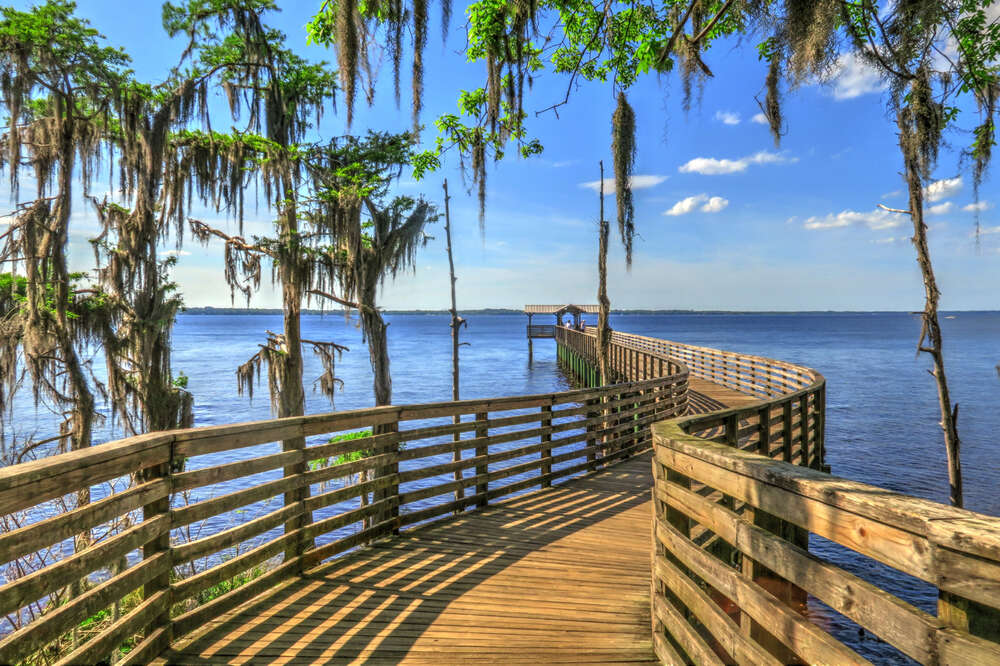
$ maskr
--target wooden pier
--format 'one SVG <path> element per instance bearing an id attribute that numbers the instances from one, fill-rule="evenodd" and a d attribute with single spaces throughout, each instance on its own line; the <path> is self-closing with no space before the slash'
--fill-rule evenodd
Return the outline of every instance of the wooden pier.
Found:
<path id="1" fill-rule="evenodd" d="M 867 663 L 801 611 L 808 593 L 922 664 L 1000 664 L 1000 520 L 833 477 L 824 470 L 825 382 L 817 372 L 790 363 L 614 332 L 610 357 L 611 384 L 599 386 L 595 335 L 556 325 L 552 330 L 560 361 L 582 387 L 561 393 L 379 408 L 145 435 L 0 470 L 0 513 L 21 526 L 0 536 L 0 560 L 7 564 L 0 609 L 17 628 L 0 640 L 0 663 L 36 663 L 58 646 L 62 663 L 211 663 L 635 663 Z M 939 588 L 938 612 L 931 615 L 807 551 L 811 532 Z M 60 508 L 81 487 L 104 488 L 88 506 Z M 66 543 L 83 531 L 91 545 L 75 553 Z M 306 437 L 306 449 L 281 445 Z"/>

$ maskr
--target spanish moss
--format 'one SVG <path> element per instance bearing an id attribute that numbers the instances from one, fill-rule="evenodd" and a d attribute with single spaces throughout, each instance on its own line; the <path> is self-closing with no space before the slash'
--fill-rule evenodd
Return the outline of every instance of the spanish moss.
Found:
<path id="1" fill-rule="evenodd" d="M 626 254 L 626 266 L 630 268 L 632 261 L 633 241 L 635 233 L 634 218 L 635 214 L 631 181 L 636 155 L 636 133 L 635 114 L 626 97 L 625 92 L 619 92 L 617 100 L 617 106 L 612 119 L 612 150 L 614 171 L 618 228 Z"/>

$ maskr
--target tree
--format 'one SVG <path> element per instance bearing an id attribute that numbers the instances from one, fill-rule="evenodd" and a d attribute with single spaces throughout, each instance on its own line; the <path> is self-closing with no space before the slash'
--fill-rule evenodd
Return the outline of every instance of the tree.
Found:
<path id="1" fill-rule="evenodd" d="M 393 278 L 414 266 L 417 250 L 426 243 L 425 225 L 436 220 L 435 208 L 425 200 L 402 196 L 390 197 L 387 191 L 403 167 L 414 162 L 413 135 L 407 134 L 369 133 L 366 138 L 349 137 L 323 147 L 319 158 L 309 163 L 315 190 L 314 199 L 322 204 L 313 215 L 314 225 L 324 218 L 333 240 L 328 259 L 342 294 L 335 301 L 358 310 L 367 344 L 374 377 L 375 406 L 391 404 L 392 390 L 386 324 L 377 305 L 377 292 L 387 278 Z"/>
<path id="2" fill-rule="evenodd" d="M 528 134 L 525 103 L 535 78 L 547 69 L 568 77 L 565 96 L 534 113 L 558 112 L 570 99 L 579 79 L 609 83 L 613 96 L 628 89 L 643 73 L 672 71 L 678 63 L 688 105 L 694 85 L 712 74 L 701 55 L 718 38 L 747 30 L 769 4 L 768 0 L 667 0 L 663 2 L 621 3 L 562 0 L 551 2 L 505 2 L 501 0 L 480 0 L 467 7 L 467 59 L 484 64 L 484 80 L 482 87 L 457 93 L 461 114 L 446 114 L 436 119 L 438 153 L 456 149 L 464 167 L 468 166 L 479 194 L 481 221 L 485 211 L 486 169 L 489 160 L 502 160 L 510 143 L 524 157 L 541 153 L 542 145 Z M 359 3 L 325 0 L 307 28 L 309 40 L 336 48 L 342 83 L 350 103 L 359 84 L 366 85 L 369 104 L 374 98 L 371 63 L 382 49 L 388 53 L 393 65 L 397 104 L 404 34 L 411 34 L 409 49 L 413 63 L 412 105 L 416 124 L 422 107 L 423 51 L 426 45 L 428 0 L 394 0 Z M 619 217 L 623 240 L 630 258 L 633 225 L 630 217 Z M 624 161 L 615 178 L 626 185 L 618 193 L 626 201 L 631 194 Z M 451 1 L 441 0 L 442 25 L 447 32 L 451 14 Z M 622 206 L 619 213 L 626 214 L 629 206 Z"/>
<path id="3" fill-rule="evenodd" d="M 631 268 L 635 230 L 631 177 L 636 155 L 635 114 L 625 93 L 643 73 L 671 71 L 679 61 L 686 107 L 690 103 L 693 85 L 712 75 L 701 54 L 719 37 L 746 30 L 749 22 L 761 14 L 766 1 L 748 2 L 689 0 L 670 0 L 658 3 L 594 3 L 583 0 L 536 3 L 510 3 L 497 0 L 479 0 L 468 8 L 466 57 L 485 65 L 485 83 L 480 89 L 459 91 L 460 114 L 446 114 L 437 119 L 437 154 L 456 149 L 463 166 L 468 166 L 478 191 L 481 228 L 484 223 L 487 161 L 502 159 L 511 142 L 523 158 L 541 153 L 541 143 L 528 136 L 525 100 L 534 78 L 547 67 L 568 77 L 565 96 L 535 113 L 555 113 L 568 103 L 579 79 L 608 83 L 617 103 L 612 119 L 612 143 L 618 231 L 626 254 L 626 267 Z M 426 42 L 427 0 L 379 2 L 361 4 L 326 0 L 308 27 L 310 40 L 336 47 L 342 83 L 351 101 L 354 87 L 372 68 L 360 66 L 374 58 L 374 46 L 387 43 L 393 66 L 398 105 L 403 28 L 411 28 L 413 63 L 413 112 L 416 125 L 422 105 L 422 53 Z M 605 241 L 599 254 L 599 351 L 604 367 L 610 350 Z M 441 8 L 445 31 L 450 17 L 450 2 L 443 0 Z"/>
<path id="4" fill-rule="evenodd" d="M 962 97 L 973 97 L 981 113 L 973 135 L 975 140 L 966 153 L 973 159 L 973 180 L 976 193 L 989 163 L 994 143 L 997 92 L 1000 88 L 1000 72 L 996 64 L 1000 49 L 1000 24 L 988 21 L 986 11 L 992 3 L 982 0 L 898 3 L 885 8 L 870 0 L 848 3 L 836 0 L 811 3 L 790 3 L 776 19 L 776 31 L 760 46 L 761 55 L 770 61 L 765 108 L 776 141 L 783 131 L 780 109 L 780 86 L 784 80 L 796 85 L 811 75 L 829 71 L 839 54 L 849 49 L 889 82 L 889 110 L 895 115 L 909 203 L 907 210 L 882 208 L 910 216 L 914 229 L 913 242 L 925 292 L 925 304 L 917 350 L 931 357 L 947 457 L 951 504 L 963 505 L 957 404 L 952 404 L 945 369 L 942 338 L 938 315 L 940 295 L 932 265 L 923 208 L 925 190 L 937 161 L 944 131 L 960 117 Z M 955 54 L 948 55 L 948 39 L 955 45 Z"/>
<path id="5" fill-rule="evenodd" d="M 20 205 L 12 223 L 0 237 L 0 260 L 22 275 L 7 274 L 0 337 L 0 371 L 4 388 L 0 393 L 0 409 L 9 410 L 19 383 L 18 349 L 32 380 L 34 405 L 47 404 L 54 413 L 61 416 L 59 448 L 77 450 L 91 446 L 96 411 L 94 390 L 100 390 L 81 348 L 101 338 L 107 321 L 104 297 L 83 283 L 82 275 L 69 272 L 67 252 L 70 219 L 77 169 L 87 191 L 104 147 L 104 133 L 110 110 L 107 102 L 129 59 L 121 51 L 104 45 L 98 32 L 74 15 L 75 5 L 64 0 L 50 0 L 30 11 L 0 8 L 0 72 L 3 105 L 7 113 L 0 167 L 8 171 L 12 198 L 19 199 L 22 169 L 32 174 L 35 187 L 34 199 Z M 74 540 L 77 551 L 89 545 L 89 534 L 79 534 Z M 77 507 L 90 502 L 89 489 L 77 492 Z M 27 443 L 28 451 L 39 443 Z"/>

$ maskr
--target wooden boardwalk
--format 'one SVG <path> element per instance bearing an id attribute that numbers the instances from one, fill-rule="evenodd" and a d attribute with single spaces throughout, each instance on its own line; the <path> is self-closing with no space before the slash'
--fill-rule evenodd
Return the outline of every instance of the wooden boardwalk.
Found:
<path id="1" fill-rule="evenodd" d="M 11 515 L 137 470 L 144 482 L 72 511 L 40 520 L 0 537 L 0 564 L 34 553 L 141 508 L 144 519 L 34 573 L 0 584 L 0 614 L 41 607 L 50 593 L 100 570 L 103 581 L 0 639 L 0 663 L 48 661 L 48 651 L 101 609 L 128 599 L 142 586 L 142 602 L 83 638 L 60 663 L 179 664 L 261 663 L 673 663 L 866 663 L 854 640 L 802 613 L 806 593 L 921 664 L 1000 664 L 999 520 L 823 474 L 826 379 L 813 370 L 780 361 L 614 332 L 610 368 L 622 383 L 595 388 L 596 336 L 557 327 L 560 360 L 584 386 L 556 393 L 384 407 L 142 435 L 0 470 L 0 515 Z M 805 549 L 810 533 L 938 588 L 939 610 L 935 617 Z M 204 456 L 306 436 L 318 438 L 312 445 L 225 462 Z M 214 594 L 240 574 L 280 554 L 299 551 L 303 554 L 234 589 Z M 237 547 L 239 552 L 187 577 L 172 577 L 171 569 Z M 293 490 L 354 475 L 371 480 L 324 489 L 303 502 Z M 141 546 L 143 558 L 105 580 L 107 564 Z M 172 543 L 170 534 L 198 521 L 210 533 Z M 359 460 L 300 470 L 307 461 L 361 453 Z M 243 507 L 282 498 L 284 507 L 246 518 Z M 343 512 L 343 504 L 370 492 L 375 500 Z M 165 464 L 179 457 L 202 461 L 186 470 Z M 179 506 L 177 496 L 194 488 L 202 499 Z M 258 479 L 235 491 L 223 484 L 243 478 Z M 377 428 L 371 439 L 337 436 Z M 406 488 L 418 479 L 435 479 L 428 488 Z M 260 480 L 259 474 L 279 468 L 283 477 Z M 139 639 L 124 655 L 117 646 Z"/>
<path id="2" fill-rule="evenodd" d="M 760 398 L 733 390 L 708 381 L 691 376 L 689 380 L 689 405 L 691 413 L 705 413 L 727 407 L 740 407 L 760 401 Z"/>
<path id="3" fill-rule="evenodd" d="M 185 664 L 226 663 L 462 663 L 655 663 L 650 634 L 650 453 L 646 453 L 606 470 L 554 488 L 517 497 L 485 509 L 409 531 L 295 579 L 221 617 L 168 651 L 158 663 Z"/>
<path id="4" fill-rule="evenodd" d="M 545 490 L 504 501 L 488 508 L 406 532 L 299 577 L 231 611 L 175 645 L 157 661 L 162 664 L 255 663 L 497 663 L 656 663 L 650 636 L 650 557 L 649 544 L 651 469 L 649 452 L 600 472 Z M 692 377 L 691 410 L 701 412 L 755 401 L 752 397 Z"/>

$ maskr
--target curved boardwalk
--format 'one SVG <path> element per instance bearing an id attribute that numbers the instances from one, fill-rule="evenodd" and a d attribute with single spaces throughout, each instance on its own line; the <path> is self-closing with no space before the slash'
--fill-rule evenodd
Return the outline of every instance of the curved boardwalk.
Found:
<path id="1" fill-rule="evenodd" d="M 346 663 L 477 663 L 866 664 L 865 648 L 802 614 L 806 593 L 916 661 L 927 664 L 1000 664 L 1000 520 L 831 476 L 824 472 L 825 380 L 818 372 L 785 362 L 614 332 L 607 366 L 615 383 L 596 387 L 596 336 L 557 327 L 560 360 L 585 386 L 552 394 L 395 406 L 143 435 L 0 470 L 0 516 L 21 514 L 61 496 L 136 472 L 140 481 L 97 501 L 0 534 L 0 561 L 16 561 L 123 515 L 128 521 L 77 552 L 0 585 L 0 615 L 39 608 L 37 617 L 0 639 L 0 663 L 32 663 L 55 643 L 75 640 L 59 664 Z M 938 613 L 933 616 L 807 549 L 811 533 L 938 588 Z M 141 547 L 141 558 L 64 604 L 46 603 L 51 594 Z M 112 618 L 94 630 L 81 623 L 113 605 Z M 234 462 L 219 461 L 215 454 L 260 446 Z M 207 532 L 177 539 L 178 529 L 207 526 Z M 226 484 L 250 479 L 237 490 Z"/>
<path id="2" fill-rule="evenodd" d="M 161 663 L 288 663 L 307 662 L 456 663 L 461 661 L 543 663 L 631 662 L 654 663 L 650 632 L 649 588 L 650 458 L 648 452 L 609 469 L 548 490 L 517 497 L 480 511 L 413 530 L 305 575 L 228 613 L 167 653 Z"/>
<path id="3" fill-rule="evenodd" d="M 160 664 L 345 662 L 418 663 L 496 662 L 511 663 L 656 663 L 651 641 L 649 590 L 650 573 L 651 467 L 649 452 L 607 469 L 553 488 L 510 499 L 480 511 L 415 529 L 308 573 L 220 617 L 161 656 Z M 701 412 L 753 402 L 754 398 L 696 378 L 691 385 L 691 410 Z"/>

